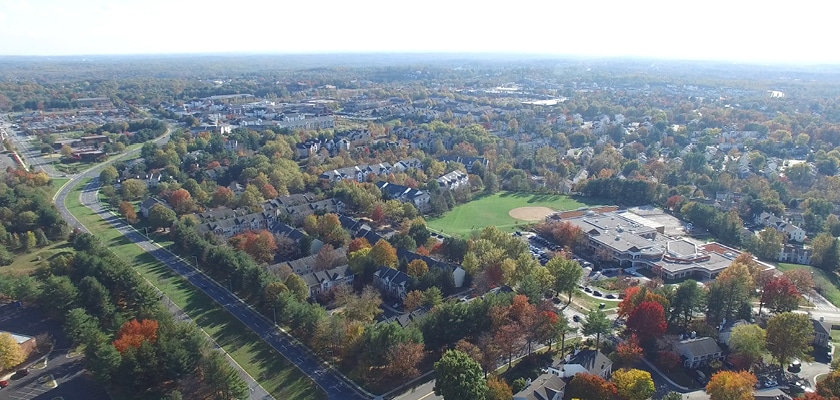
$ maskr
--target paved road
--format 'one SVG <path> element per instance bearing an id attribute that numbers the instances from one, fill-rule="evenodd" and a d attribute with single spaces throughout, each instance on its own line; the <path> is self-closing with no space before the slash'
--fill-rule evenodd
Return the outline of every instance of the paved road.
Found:
<path id="1" fill-rule="evenodd" d="M 6 137 L 10 139 L 14 144 L 19 154 L 23 160 L 29 167 L 31 171 L 35 172 L 40 169 L 52 177 L 57 177 L 62 175 L 54 169 L 51 161 L 43 157 L 40 152 L 40 148 L 34 147 L 32 143 L 41 143 L 35 140 L 36 136 L 24 136 L 22 132 L 18 129 L 13 129 L 10 122 L 4 117 L 0 119 L 0 129 L 2 129 Z M 28 140 L 33 138 L 33 141 Z"/>

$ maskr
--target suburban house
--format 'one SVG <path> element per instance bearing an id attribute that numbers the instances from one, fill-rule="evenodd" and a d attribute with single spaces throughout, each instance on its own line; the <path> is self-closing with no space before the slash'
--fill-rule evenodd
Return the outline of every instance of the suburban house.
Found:
<path id="1" fill-rule="evenodd" d="M 697 368 L 706 365 L 711 361 L 723 358 L 723 352 L 715 340 L 710 337 L 704 337 L 700 338 L 691 338 L 682 340 L 674 343 L 673 347 L 675 352 L 683 357 L 685 367 L 690 368 Z"/>
<path id="2" fill-rule="evenodd" d="M 539 376 L 532 381 L 530 378 L 526 381 L 526 387 L 513 395 L 513 400 L 561 400 L 563 399 L 566 382 L 555 374 L 547 373 Z"/>
<path id="3" fill-rule="evenodd" d="M 784 221 L 783 219 L 765 211 L 755 217 L 755 221 L 756 223 L 766 227 L 771 227 L 784 234 L 789 240 L 801 243 L 805 241 L 805 231 L 797 226 Z"/>
<path id="4" fill-rule="evenodd" d="M 376 287 L 386 295 L 400 300 L 401 301 L 405 299 L 408 289 L 407 287 L 409 279 L 408 275 L 398 270 L 386 266 L 382 266 L 373 274 L 373 282 L 375 287 Z"/>
<path id="5" fill-rule="evenodd" d="M 573 355 L 567 355 L 563 360 L 556 362 L 548 368 L 549 373 L 553 374 L 561 378 L 570 378 L 579 373 L 588 373 L 608 379 L 612 372 L 612 368 L 613 362 L 606 356 L 599 351 L 593 350 L 576 350 Z"/>
<path id="6" fill-rule="evenodd" d="M 729 322 L 725 322 L 721 327 L 718 337 L 718 341 L 720 344 L 728 346 L 731 335 L 734 328 L 738 326 L 745 325 L 749 325 L 749 323 L 743 319 L 740 319 Z"/>
<path id="7" fill-rule="evenodd" d="M 355 275 L 350 269 L 348 265 L 344 265 L 325 271 L 312 272 L 301 275 L 301 278 L 306 282 L 309 289 L 310 298 L 316 298 L 319 294 L 327 292 L 339 286 L 346 285 L 352 285 Z"/>
<path id="8" fill-rule="evenodd" d="M 830 335 L 831 329 L 831 324 L 825 322 L 821 317 L 821 320 L 810 319 L 813 323 L 814 333 L 812 344 L 816 346 L 829 347 L 831 339 Z"/>
<path id="9" fill-rule="evenodd" d="M 385 194 L 388 199 L 397 200 L 413 204 L 420 212 L 424 211 L 428 208 L 430 199 L 429 194 L 423 191 L 403 185 L 395 184 L 383 181 L 376 182 L 376 186 Z"/>
<path id="10" fill-rule="evenodd" d="M 472 173 L 473 164 L 477 162 L 485 167 L 489 166 L 488 165 L 488 160 L 483 157 L 452 156 L 442 156 L 437 159 L 445 163 L 456 162 L 460 163 L 464 165 L 468 173 Z"/>
<path id="11" fill-rule="evenodd" d="M 784 244 L 782 249 L 779 254 L 778 261 L 807 265 L 809 265 L 811 260 L 812 249 L 800 245 Z"/>
<path id="12" fill-rule="evenodd" d="M 452 190 L 456 189 L 460 187 L 469 185 L 469 180 L 468 175 L 462 172 L 456 170 L 442 176 L 436 180 L 440 187 Z"/>

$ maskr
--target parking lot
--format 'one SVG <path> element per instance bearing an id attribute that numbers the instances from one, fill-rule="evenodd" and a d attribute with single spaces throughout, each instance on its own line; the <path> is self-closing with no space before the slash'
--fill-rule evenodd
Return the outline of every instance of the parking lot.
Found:
<path id="1" fill-rule="evenodd" d="M 106 392 L 84 372 L 81 356 L 68 357 L 69 343 L 62 333 L 59 325 L 46 319 L 41 311 L 34 307 L 17 308 L 13 303 L 0 306 L 0 330 L 35 337 L 45 342 L 49 336 L 55 343 L 55 347 L 45 356 L 32 358 L 17 369 L 28 368 L 29 372 L 26 376 L 16 375 L 0 377 L 3 380 L 8 380 L 9 386 L 0 390 L 0 400 L 60 399 L 69 400 L 87 400 L 110 399 Z"/>

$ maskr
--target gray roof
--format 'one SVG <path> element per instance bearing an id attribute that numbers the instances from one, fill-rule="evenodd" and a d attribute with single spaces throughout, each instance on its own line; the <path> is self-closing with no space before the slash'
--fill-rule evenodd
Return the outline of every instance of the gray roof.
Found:
<path id="1" fill-rule="evenodd" d="M 820 334 L 830 335 L 831 325 L 828 323 L 814 319 L 811 319 L 815 333 L 822 333 Z"/>
<path id="2" fill-rule="evenodd" d="M 609 358 L 600 352 L 595 350 L 582 350 L 572 357 L 568 362 L 564 362 L 564 364 L 571 365 L 575 364 L 583 366 L 589 373 L 600 376 L 607 370 L 610 369 L 613 363 Z"/>
<path id="3" fill-rule="evenodd" d="M 684 340 L 677 343 L 678 346 L 688 349 L 694 356 L 700 356 L 721 353 L 722 351 L 715 340 L 710 337 L 700 337 L 702 338 L 688 339 Z"/>
<path id="4" fill-rule="evenodd" d="M 517 400 L 521 399 L 530 400 L 552 400 L 556 394 L 563 394 L 566 384 L 564 380 L 554 374 L 546 373 L 536 378 L 526 387 L 521 391 L 513 395 L 513 398 Z"/>

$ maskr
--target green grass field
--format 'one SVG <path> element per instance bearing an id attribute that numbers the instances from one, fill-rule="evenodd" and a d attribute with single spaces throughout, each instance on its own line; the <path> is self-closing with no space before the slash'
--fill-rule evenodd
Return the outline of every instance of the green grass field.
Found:
<path id="1" fill-rule="evenodd" d="M 558 210 L 571 210 L 596 203 L 583 199 L 560 195 L 555 195 L 511 192 L 502 192 L 493 195 L 480 197 L 468 203 L 460 205 L 439 218 L 431 219 L 427 221 L 429 228 L 449 235 L 465 237 L 475 230 L 480 230 L 487 226 L 496 226 L 503 230 L 514 231 L 520 226 L 528 224 L 530 222 L 513 219 L 508 213 L 513 208 L 543 206 Z"/>
<path id="2" fill-rule="evenodd" d="M 783 263 L 778 263 L 778 269 L 784 272 L 784 271 L 796 269 L 803 269 L 811 272 L 813 277 L 816 290 L 830 302 L 834 305 L 840 307 L 840 283 L 840 278 L 836 275 L 814 267 L 806 265 Z"/>
<path id="3" fill-rule="evenodd" d="M 163 292 L 177 305 L 192 318 L 196 325 L 204 330 L 271 394 L 277 399 L 306 399 L 315 400 L 327 398 L 325 394 L 305 375 L 239 321 L 199 290 L 131 242 L 89 209 L 80 204 L 79 195 L 86 179 L 67 196 L 66 205 L 72 214 L 77 218 L 98 238 L 128 263 L 142 276 Z"/>

